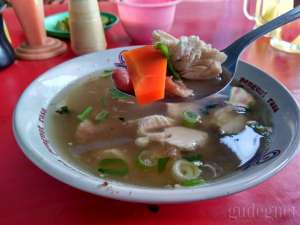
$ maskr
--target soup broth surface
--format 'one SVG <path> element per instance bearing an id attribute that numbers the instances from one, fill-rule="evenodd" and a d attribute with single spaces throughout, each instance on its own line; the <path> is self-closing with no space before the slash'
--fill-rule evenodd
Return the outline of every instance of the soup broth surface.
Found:
<path id="1" fill-rule="evenodd" d="M 256 153 L 264 148 L 264 143 L 270 140 L 270 134 L 265 135 L 261 130 L 270 132 L 270 113 L 265 104 L 255 97 L 255 102 L 250 109 L 232 107 L 226 103 L 228 96 L 218 95 L 193 102 L 175 103 L 158 102 L 150 105 L 141 106 L 136 103 L 133 97 L 122 95 L 114 89 L 110 77 L 101 77 L 102 72 L 98 72 L 71 85 L 61 92 L 54 100 L 49 107 L 47 124 L 48 132 L 60 154 L 72 164 L 88 173 L 101 177 L 138 185 L 160 187 L 173 187 L 177 185 L 190 186 L 210 181 L 232 173 L 244 164 L 253 158 Z M 171 127 L 176 127 L 182 132 L 174 142 L 189 140 L 189 135 L 186 131 L 199 131 L 205 138 L 204 143 L 192 149 L 184 149 L 177 146 L 154 138 L 153 133 L 160 134 Z M 158 118 L 166 118 L 171 121 L 173 125 L 155 128 L 149 131 L 150 139 L 146 134 L 141 134 L 140 121 L 149 116 L 164 116 Z M 176 175 L 175 163 L 179 160 L 192 164 L 197 167 L 196 172 L 181 166 L 179 171 L 185 178 L 181 178 Z M 236 121 L 245 125 L 237 132 L 230 132 L 230 129 L 236 130 L 239 125 L 233 124 L 225 126 L 229 131 L 224 132 L 216 122 L 223 124 L 229 121 Z M 192 116 L 197 115 L 197 122 L 192 124 L 186 124 L 184 115 L 188 112 L 193 112 Z M 91 108 L 83 120 L 78 118 L 87 107 Z M 229 112 L 229 118 L 218 118 Z M 68 109 L 64 112 L 60 111 L 64 105 Z M 186 148 L 192 143 L 184 143 Z M 195 174 L 199 169 L 200 175 Z M 259 126 L 264 129 L 258 130 Z"/>

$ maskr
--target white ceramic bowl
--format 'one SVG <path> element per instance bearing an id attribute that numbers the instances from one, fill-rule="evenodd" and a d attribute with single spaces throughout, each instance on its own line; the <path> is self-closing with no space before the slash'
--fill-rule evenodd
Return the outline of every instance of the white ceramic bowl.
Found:
<path id="1" fill-rule="evenodd" d="M 119 48 L 82 56 L 66 62 L 48 71 L 36 79 L 24 92 L 20 98 L 15 110 L 13 124 L 15 137 L 26 156 L 36 165 L 48 174 L 65 183 L 77 188 L 94 194 L 111 198 L 129 201 L 151 203 L 160 203 L 183 202 L 208 199 L 231 194 L 253 187 L 274 175 L 284 167 L 295 155 L 299 147 L 299 126 L 300 118 L 299 109 L 295 100 L 286 88 L 262 71 L 243 62 L 239 63 L 237 72 L 240 83 L 251 92 L 259 96 L 273 111 L 273 131 L 272 142 L 265 152 L 258 154 L 247 165 L 230 175 L 197 187 L 181 189 L 168 189 L 137 186 L 113 181 L 109 181 L 108 186 L 101 185 L 105 180 L 88 174 L 65 161 L 57 152 L 56 148 L 48 137 L 47 132 L 47 122 L 46 117 L 48 105 L 57 93 L 74 81 L 95 71 L 113 67 L 114 62 L 118 55 L 125 48 Z"/>

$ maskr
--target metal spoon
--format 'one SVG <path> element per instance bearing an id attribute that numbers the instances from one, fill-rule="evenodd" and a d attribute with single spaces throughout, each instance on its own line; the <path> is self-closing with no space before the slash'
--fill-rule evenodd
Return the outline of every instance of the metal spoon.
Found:
<path id="1" fill-rule="evenodd" d="M 246 47 L 259 38 L 268 33 L 288 23 L 300 18 L 300 6 L 297 7 L 261 26 L 251 31 L 235 41 L 221 52 L 227 53 L 228 59 L 222 64 L 223 72 L 219 77 L 215 79 L 197 81 L 195 80 L 190 80 L 184 79 L 183 81 L 186 86 L 194 91 L 195 96 L 186 98 L 175 97 L 171 97 L 167 96 L 164 101 L 170 102 L 175 102 L 190 101 L 200 99 L 220 92 L 230 85 L 230 83 L 234 80 L 235 76 L 236 68 L 238 60 L 240 55 Z"/>
<path id="2" fill-rule="evenodd" d="M 220 77 L 220 79 L 215 79 L 204 81 L 199 81 L 199 82 L 184 80 L 184 83 L 190 88 L 194 90 L 195 96 L 188 99 L 178 98 L 171 101 L 186 101 L 198 99 L 217 93 L 225 89 L 232 81 L 235 77 L 236 68 L 239 57 L 243 50 L 256 40 L 266 34 L 288 23 L 300 18 L 300 6 L 295 8 L 263 25 L 248 33 L 243 36 L 235 41 L 221 52 L 226 53 L 228 57 L 226 61 L 222 64 L 223 72 Z"/>

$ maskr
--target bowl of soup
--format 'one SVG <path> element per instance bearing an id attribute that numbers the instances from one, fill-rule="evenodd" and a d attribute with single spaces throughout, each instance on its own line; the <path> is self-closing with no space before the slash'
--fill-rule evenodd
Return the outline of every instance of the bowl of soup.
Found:
<path id="1" fill-rule="evenodd" d="M 299 108 L 294 98 L 285 87 L 261 70 L 244 62 L 239 62 L 236 80 L 222 92 L 198 100 L 185 102 L 159 101 L 143 106 L 136 103 L 135 98 L 116 89 L 110 76 L 120 52 L 137 47 L 124 47 L 86 55 L 73 59 L 53 68 L 40 76 L 24 91 L 15 109 L 13 126 L 16 139 L 26 156 L 43 171 L 64 183 L 84 191 L 97 195 L 126 201 L 150 203 L 165 203 L 184 202 L 209 199 L 236 193 L 257 185 L 279 172 L 295 155 L 299 147 Z M 233 103 L 242 99 L 245 106 L 237 106 Z"/>

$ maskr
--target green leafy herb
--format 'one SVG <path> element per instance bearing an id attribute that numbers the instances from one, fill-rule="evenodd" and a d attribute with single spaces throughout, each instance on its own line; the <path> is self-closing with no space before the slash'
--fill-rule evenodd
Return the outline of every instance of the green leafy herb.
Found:
<path id="1" fill-rule="evenodd" d="M 175 69 L 172 63 L 171 55 L 170 55 L 169 51 L 168 46 L 162 43 L 158 42 L 155 44 L 155 48 L 159 50 L 162 55 L 166 58 L 167 58 L 167 67 L 170 74 L 172 74 L 173 78 L 176 80 L 181 80 L 181 78 L 179 74 Z"/>
<path id="2" fill-rule="evenodd" d="M 121 159 L 117 158 L 105 158 L 107 159 L 103 159 L 99 162 L 99 166 L 98 171 L 104 174 L 114 176 L 123 176 L 127 175 L 129 171 L 128 167 L 127 162 Z"/>
<path id="3" fill-rule="evenodd" d="M 127 100 L 131 97 L 130 96 L 122 92 L 115 88 L 111 88 L 110 92 L 111 94 L 112 99 L 118 99 Z"/>
<path id="4" fill-rule="evenodd" d="M 106 78 L 111 76 L 113 72 L 112 70 L 105 70 L 101 73 L 101 77 L 104 78 Z"/>
<path id="5" fill-rule="evenodd" d="M 93 107 L 89 106 L 83 110 L 77 117 L 80 121 L 83 121 L 88 118 L 91 113 L 93 109 Z"/>
<path id="6" fill-rule="evenodd" d="M 184 111 L 186 112 L 183 112 L 183 125 L 187 127 L 195 127 L 197 124 L 199 120 L 199 115 L 196 113 L 188 111 Z"/>
<path id="7" fill-rule="evenodd" d="M 196 178 L 198 179 L 193 179 L 184 181 L 180 184 L 183 186 L 188 187 L 196 186 L 202 184 L 206 183 L 205 182 L 205 180 L 200 178 Z"/>
<path id="8" fill-rule="evenodd" d="M 109 114 L 109 112 L 105 110 L 102 111 L 97 114 L 95 118 L 96 122 L 100 123 L 101 122 L 102 122 L 108 118 Z"/>
<path id="9" fill-rule="evenodd" d="M 63 106 L 61 107 L 55 111 L 56 113 L 61 114 L 69 114 L 70 112 L 69 108 L 67 107 L 69 106 Z"/>
<path id="10" fill-rule="evenodd" d="M 166 158 L 159 158 L 158 161 L 158 172 L 160 172 L 160 173 L 164 171 L 168 162 L 170 158 L 168 157 L 164 157 Z"/>

